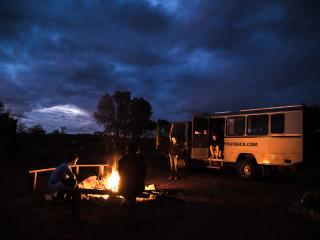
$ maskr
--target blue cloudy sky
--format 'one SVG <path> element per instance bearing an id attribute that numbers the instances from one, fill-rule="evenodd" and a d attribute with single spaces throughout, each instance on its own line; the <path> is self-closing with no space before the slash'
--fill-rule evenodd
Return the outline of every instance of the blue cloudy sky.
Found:
<path id="1" fill-rule="evenodd" d="M 49 131 L 65 125 L 68 132 L 92 132 L 99 129 L 92 118 L 99 96 L 103 93 L 112 93 L 117 90 L 131 91 L 133 96 L 146 98 L 153 107 L 153 120 L 160 118 L 172 121 L 190 119 L 193 112 L 214 112 L 246 108 L 293 104 L 320 104 L 320 14 L 320 1 L 306 1 L 286 0 L 278 1 L 264 0 L 260 1 L 210 0 L 64 0 L 47 1 L 43 0 L 27 1 L 1 0 L 0 5 L 0 101 L 4 102 L 15 114 L 20 116 L 27 125 L 41 124 Z"/>

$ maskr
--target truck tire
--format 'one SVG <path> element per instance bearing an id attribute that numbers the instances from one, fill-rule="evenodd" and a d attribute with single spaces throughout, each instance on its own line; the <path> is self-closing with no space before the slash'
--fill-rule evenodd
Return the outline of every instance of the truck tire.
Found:
<path id="1" fill-rule="evenodd" d="M 253 179 L 255 177 L 256 173 L 256 168 L 254 164 L 249 160 L 242 160 L 237 163 L 237 172 L 239 176 L 245 179 Z"/>
<path id="2" fill-rule="evenodd" d="M 177 163 L 177 168 L 181 171 L 186 170 L 188 167 L 188 161 L 186 157 L 182 156 L 178 156 Z"/>

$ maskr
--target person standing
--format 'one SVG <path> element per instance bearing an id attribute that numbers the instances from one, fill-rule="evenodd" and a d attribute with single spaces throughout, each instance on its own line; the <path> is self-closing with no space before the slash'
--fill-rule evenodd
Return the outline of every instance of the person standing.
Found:
<path id="1" fill-rule="evenodd" d="M 136 143 L 132 143 L 126 147 L 126 152 L 124 156 L 119 160 L 118 166 L 118 170 L 120 178 L 119 185 L 119 193 L 124 197 L 124 201 L 122 205 L 122 208 L 126 214 L 127 220 L 131 221 L 135 219 L 136 213 L 136 197 L 140 195 L 144 191 L 145 185 L 146 169 L 146 165 L 142 156 L 140 153 L 140 148 Z"/>
<path id="2" fill-rule="evenodd" d="M 179 178 L 178 159 L 178 157 L 182 152 L 183 148 L 183 144 L 176 138 L 178 137 L 171 137 L 171 139 L 169 149 L 170 167 L 171 174 L 169 178 L 169 180 L 173 180 L 171 179 L 178 180 Z"/>

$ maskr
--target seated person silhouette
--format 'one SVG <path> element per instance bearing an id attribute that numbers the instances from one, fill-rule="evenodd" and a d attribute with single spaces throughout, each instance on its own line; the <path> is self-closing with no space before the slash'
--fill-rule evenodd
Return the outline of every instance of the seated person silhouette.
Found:
<path id="1" fill-rule="evenodd" d="M 220 140 L 218 134 L 217 134 L 213 132 L 210 139 L 209 143 L 210 153 L 210 157 L 211 159 L 215 159 L 219 158 L 220 146 L 219 147 L 220 143 Z"/>

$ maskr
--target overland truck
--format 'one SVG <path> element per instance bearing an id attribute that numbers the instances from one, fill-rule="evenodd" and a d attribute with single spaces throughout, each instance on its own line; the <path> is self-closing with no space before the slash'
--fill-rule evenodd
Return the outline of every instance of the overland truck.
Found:
<path id="1" fill-rule="evenodd" d="M 165 154 L 167 154 L 170 138 L 175 137 L 184 142 L 185 146 L 185 151 L 178 158 L 178 167 L 181 169 L 187 168 L 189 160 L 204 161 L 208 168 L 213 168 L 220 169 L 226 166 L 234 166 L 240 176 L 247 179 L 251 179 L 259 173 L 267 175 L 274 169 L 278 167 L 292 167 L 303 162 L 304 150 L 304 105 L 287 106 L 239 110 L 239 112 L 217 112 L 213 114 L 202 113 L 193 115 L 192 121 L 171 123 L 163 121 L 157 124 L 156 135 L 156 147 Z M 214 157 L 210 157 L 209 140 L 213 130 L 217 133 L 221 140 L 219 154 Z"/>

